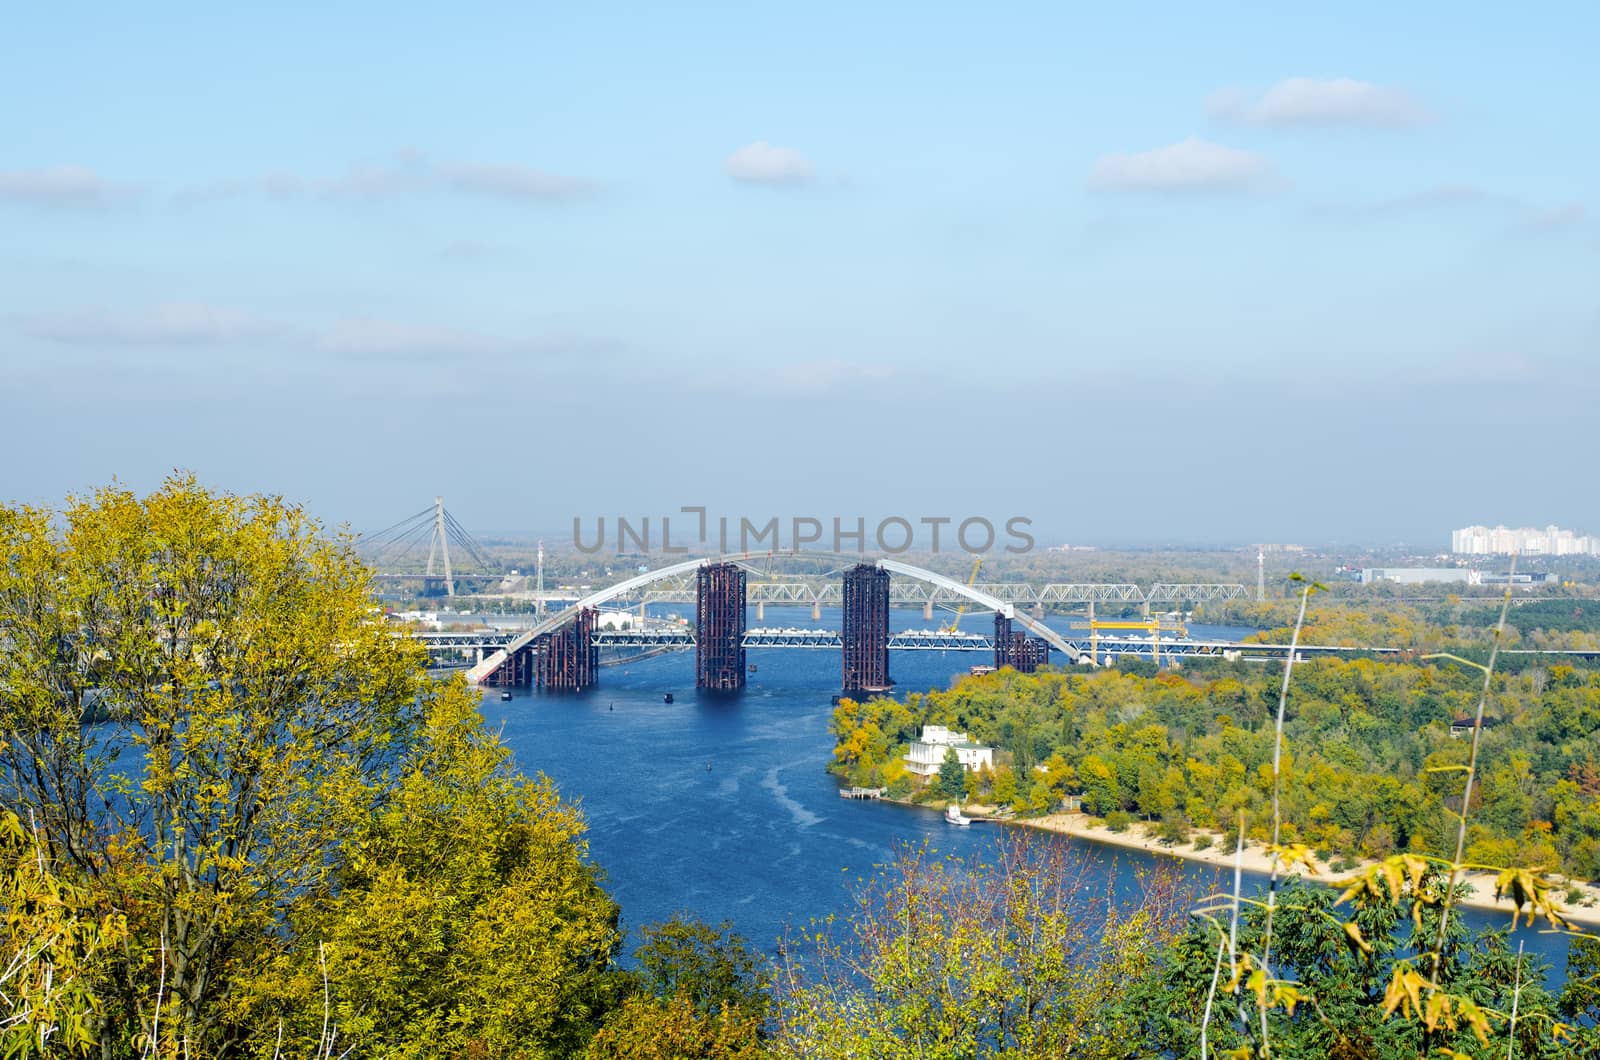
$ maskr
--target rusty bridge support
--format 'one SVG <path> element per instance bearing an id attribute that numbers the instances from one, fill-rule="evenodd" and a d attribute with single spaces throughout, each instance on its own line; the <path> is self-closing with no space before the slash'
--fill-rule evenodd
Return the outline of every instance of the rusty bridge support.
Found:
<path id="1" fill-rule="evenodd" d="M 746 572 L 734 562 L 702 565 L 697 572 L 696 607 L 696 687 L 700 689 L 731 691 L 743 689 L 746 681 L 746 653 L 743 643 L 746 626 Z"/>
<path id="2" fill-rule="evenodd" d="M 997 669 L 1008 666 L 1022 673 L 1031 673 L 1048 663 L 1050 644 L 1041 638 L 1029 638 L 1026 633 L 1012 630 L 1012 621 L 999 613 L 995 613 L 994 664 Z"/>
<path id="3" fill-rule="evenodd" d="M 596 613 L 591 607 L 578 610 L 572 621 L 538 638 L 536 642 L 537 660 L 536 672 L 538 687 L 568 691 L 581 691 L 595 684 L 599 653 L 592 643 Z"/>
<path id="4" fill-rule="evenodd" d="M 843 575 L 843 624 L 841 634 L 843 649 L 843 691 L 852 694 L 886 692 L 892 687 L 889 671 L 889 573 L 877 565 L 863 563 L 850 568 Z"/>
<path id="5" fill-rule="evenodd" d="M 533 683 L 537 663 L 536 646 L 529 645 L 515 651 L 510 652 L 504 662 L 482 682 L 485 686 L 502 688 L 515 687 L 523 688 L 528 687 Z"/>

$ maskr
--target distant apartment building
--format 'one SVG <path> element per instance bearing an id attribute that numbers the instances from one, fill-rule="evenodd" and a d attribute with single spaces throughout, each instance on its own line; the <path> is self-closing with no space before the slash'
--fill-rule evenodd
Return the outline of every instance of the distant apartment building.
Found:
<path id="1" fill-rule="evenodd" d="M 1600 537 L 1582 534 L 1552 525 L 1542 529 L 1524 527 L 1513 529 L 1501 525 L 1493 528 L 1473 526 L 1452 531 L 1452 552 L 1463 555 L 1488 555 L 1587 556 L 1600 555 Z"/>
<path id="2" fill-rule="evenodd" d="M 944 726 L 924 725 L 920 739 L 912 742 L 905 757 L 907 771 L 927 777 L 937 774 L 948 750 L 954 749 L 964 769 L 976 772 L 986 767 L 993 769 L 993 749 L 970 741 L 967 733 L 953 732 Z"/>
<path id="3" fill-rule="evenodd" d="M 1409 567 L 1405 568 L 1365 568 L 1353 574 L 1354 579 L 1363 584 L 1384 581 L 1405 584 L 1450 583 L 1472 586 L 1517 585 L 1524 586 L 1554 584 L 1556 576 L 1548 572 L 1495 573 L 1461 568 L 1437 568 Z"/>

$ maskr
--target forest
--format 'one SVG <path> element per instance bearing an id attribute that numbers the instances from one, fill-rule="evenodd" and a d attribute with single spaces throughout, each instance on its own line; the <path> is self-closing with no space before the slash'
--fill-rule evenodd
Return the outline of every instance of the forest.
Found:
<path id="1" fill-rule="evenodd" d="M 924 724 L 944 724 L 998 750 L 996 769 L 967 775 L 970 798 L 1027 813 L 1046 811 L 1074 794 L 1095 817 L 1125 815 L 1161 824 L 1165 833 L 1186 837 L 1191 829 L 1227 831 L 1242 812 L 1249 840 L 1268 839 L 1275 710 L 1282 670 L 1238 661 L 1153 673 L 1147 664 L 1088 672 L 1014 672 L 964 678 L 948 690 L 840 704 L 833 715 L 834 770 L 854 784 L 889 787 L 891 795 L 910 796 L 914 787 L 900 760 Z M 1297 665 L 1287 714 L 1281 803 L 1284 835 L 1337 860 L 1383 858 L 1400 852 L 1450 854 L 1471 741 L 1451 733 L 1452 721 L 1473 715 L 1481 674 L 1452 663 L 1320 658 Z M 1600 672 L 1557 663 L 1496 676 L 1481 754 L 1484 765 L 1470 806 L 1469 861 L 1498 866 L 1515 860 L 1583 880 L 1600 879 Z"/>

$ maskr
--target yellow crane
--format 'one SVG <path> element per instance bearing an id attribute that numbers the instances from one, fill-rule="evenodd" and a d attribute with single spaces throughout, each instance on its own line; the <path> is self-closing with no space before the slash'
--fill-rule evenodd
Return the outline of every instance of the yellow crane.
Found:
<path id="1" fill-rule="evenodd" d="M 1089 624 L 1091 635 L 1091 658 L 1099 665 L 1098 641 L 1100 630 L 1116 630 L 1144 632 L 1151 637 L 1153 661 L 1160 664 L 1160 634 L 1171 633 L 1181 638 L 1187 636 L 1187 630 L 1181 623 L 1174 625 L 1165 625 L 1156 617 L 1137 620 L 1111 620 L 1103 621 L 1095 619 L 1091 616 Z"/>
<path id="2" fill-rule="evenodd" d="M 959 605 L 951 622 L 942 632 L 955 633 L 968 603 L 964 599 Z M 975 558 L 974 562 L 966 584 L 969 589 L 974 585 L 982 562 L 982 556 Z"/>

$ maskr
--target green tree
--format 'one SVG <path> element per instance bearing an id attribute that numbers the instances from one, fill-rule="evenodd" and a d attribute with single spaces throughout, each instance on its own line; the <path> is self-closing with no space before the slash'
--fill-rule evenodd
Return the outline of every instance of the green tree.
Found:
<path id="1" fill-rule="evenodd" d="M 997 806 L 1009 806 L 1015 802 L 1018 796 L 1016 773 L 1008 766 L 1001 766 L 996 772 L 993 787 L 993 799 Z"/>
<path id="2" fill-rule="evenodd" d="M 1059 844 L 1017 844 L 1006 848 L 995 865 L 955 864 L 910 852 L 862 887 L 851 921 L 812 932 L 786 946 L 779 967 L 773 1050 L 780 1057 L 850 1057 L 889 1060 L 936 1057 L 1082 1057 L 1106 1055 L 1123 1040 L 1126 1016 L 1113 1004 L 1127 987 L 1154 972 L 1154 959 L 1182 926 L 1187 899 L 1177 888 L 1177 873 L 1168 867 L 1145 879 L 1140 895 L 1111 902 Z"/>
<path id="3" fill-rule="evenodd" d="M 273 1023 L 283 1013 L 282 1038 L 300 1052 L 314 1052 L 323 1032 L 325 991 L 341 1038 L 371 1055 L 418 1057 L 445 1055 L 571 1056 L 580 1051 L 620 989 L 609 963 L 620 940 L 617 908 L 598 886 L 598 872 L 584 858 L 583 821 L 572 807 L 562 804 L 548 779 L 528 780 L 509 769 L 509 752 L 483 725 L 475 694 L 456 682 L 428 697 L 421 735 L 402 764 L 398 787 L 350 845 L 330 887 L 296 905 L 292 948 L 246 987 L 255 1004 L 253 1037 L 267 1056 L 280 1030 Z"/>
<path id="4" fill-rule="evenodd" d="M 769 1055 L 760 1040 L 760 1021 L 731 1009 L 711 1019 L 701 1014 L 687 998 L 675 995 L 663 1001 L 642 994 L 628 998 L 607 1020 L 593 1038 L 584 1054 L 589 1060 L 758 1060 Z"/>
<path id="5" fill-rule="evenodd" d="M 1273 1056 L 1407 1058 L 1428 1055 L 1507 1056 L 1514 995 L 1518 1009 L 1514 1055 L 1539 1060 L 1592 1055 L 1600 1040 L 1589 1030 L 1560 1026 L 1555 1000 L 1542 986 L 1546 971 L 1538 959 L 1511 951 L 1504 930 L 1469 935 L 1457 922 L 1450 932 L 1431 1018 L 1404 1007 L 1405 983 L 1421 992 L 1427 988 L 1413 955 L 1429 945 L 1438 926 L 1437 899 L 1444 881 L 1432 872 L 1422 880 L 1434 903 L 1415 907 L 1409 880 L 1398 903 L 1387 892 L 1360 895 L 1347 913 L 1334 891 L 1293 881 L 1281 887 L 1274 914 L 1271 976 L 1258 975 L 1253 964 L 1233 986 L 1225 959 L 1216 996 L 1212 992 L 1218 952 L 1230 929 L 1226 919 L 1200 918 L 1154 962 L 1152 978 L 1129 988 L 1116 1005 L 1128 1021 L 1124 1057 L 1199 1055 L 1199 1034 L 1210 1000 L 1209 1047 L 1219 1057 L 1240 1048 L 1253 1057 L 1263 1055 L 1263 1033 Z M 1237 942 L 1240 954 L 1260 954 L 1265 915 L 1260 898 L 1245 906 Z"/>
<path id="6" fill-rule="evenodd" d="M 954 802 L 959 801 L 965 793 L 965 769 L 960 760 L 955 748 L 948 748 L 939 769 L 939 784 L 941 792 L 947 800 Z"/>
<path id="7" fill-rule="evenodd" d="M 675 918 L 661 924 L 647 926 L 640 930 L 643 941 L 636 954 L 641 986 L 660 1000 L 680 995 L 687 998 L 698 1013 L 711 1014 L 727 1008 L 760 1021 L 765 1018 L 769 1003 L 769 974 L 757 956 L 749 952 L 743 939 L 733 931 L 730 922 L 715 928 L 698 921 Z"/>
<path id="8" fill-rule="evenodd" d="M 373 620 L 367 575 L 347 537 L 329 539 L 303 511 L 278 499 L 213 494 L 189 478 L 175 478 L 146 498 L 115 486 L 69 502 L 62 511 L 0 507 L 0 741 L 0 800 L 34 809 L 45 854 L 112 908 L 128 911 L 130 934 L 98 986 L 105 1003 L 102 1046 L 122 1050 L 141 1037 L 162 1051 L 215 1052 L 228 1048 L 230 1004 L 239 975 L 276 947 L 287 903 L 324 886 L 407 744 L 424 678 L 420 650 Z"/>
<path id="9" fill-rule="evenodd" d="M 1592 936 L 1572 939 L 1568 955 L 1567 980 L 1559 1000 L 1560 1012 L 1569 1019 L 1586 1021 L 1591 1027 L 1600 1023 L 1600 939 Z"/>
<path id="10" fill-rule="evenodd" d="M 679 1060 L 741 1060 L 764 1056 L 762 1027 L 769 1008 L 768 976 L 763 963 L 725 923 L 718 929 L 696 921 L 676 918 L 641 930 L 644 940 L 637 953 L 639 968 L 632 978 L 637 990 L 609 1014 L 588 1048 L 591 1060 L 657 1058 Z"/>

